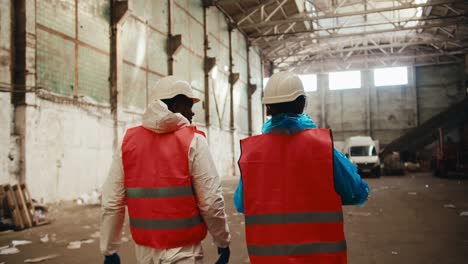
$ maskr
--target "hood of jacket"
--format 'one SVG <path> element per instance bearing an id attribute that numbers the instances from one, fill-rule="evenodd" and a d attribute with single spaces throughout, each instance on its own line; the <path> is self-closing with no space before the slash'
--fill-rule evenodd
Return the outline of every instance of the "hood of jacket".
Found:
<path id="1" fill-rule="evenodd" d="M 149 103 L 143 115 L 142 122 L 142 126 L 158 134 L 169 133 L 191 124 L 184 116 L 179 113 L 175 113 L 171 112 L 163 102 L 158 100 Z"/>

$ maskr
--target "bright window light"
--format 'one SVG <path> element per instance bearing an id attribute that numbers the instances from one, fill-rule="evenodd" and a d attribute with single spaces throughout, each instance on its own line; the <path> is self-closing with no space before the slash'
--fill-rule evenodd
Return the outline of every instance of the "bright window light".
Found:
<path id="1" fill-rule="evenodd" d="M 359 71 L 345 71 L 343 72 L 330 72 L 329 75 L 329 88 L 330 90 L 351 89 L 361 88 L 361 72 Z"/>
<path id="2" fill-rule="evenodd" d="M 317 75 L 315 74 L 309 74 L 305 75 L 299 75 L 299 77 L 301 80 L 303 84 L 305 92 L 312 92 L 317 91 Z"/>
<path id="3" fill-rule="evenodd" d="M 374 82 L 375 86 L 385 86 L 404 85 L 408 84 L 408 74 L 407 67 L 394 67 L 390 68 L 386 68 L 374 69 Z"/>

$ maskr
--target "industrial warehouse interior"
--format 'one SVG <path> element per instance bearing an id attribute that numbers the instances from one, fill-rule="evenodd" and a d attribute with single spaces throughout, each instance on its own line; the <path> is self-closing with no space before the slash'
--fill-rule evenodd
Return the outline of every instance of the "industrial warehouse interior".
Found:
<path id="1" fill-rule="evenodd" d="M 229 263 L 285 263 L 416 264 L 421 263 L 466 264 L 468 258 L 468 1 L 462 0 L 0 0 L 0 263 L 219 263 L 229 244 L 230 254 Z M 183 239 L 184 231 L 174 233 L 166 226 L 176 226 L 177 219 L 157 231 L 137 227 L 132 214 L 138 201 L 145 200 L 138 208 L 143 215 L 163 207 L 178 208 L 175 198 L 142 198 L 131 192 L 139 187 L 170 189 L 172 185 L 132 186 L 130 167 L 134 164 L 158 164 L 167 179 L 176 169 L 188 177 L 191 201 L 202 216 L 200 224 L 208 233 L 197 256 L 185 261 L 170 260 L 171 250 Z M 324 249 L 338 225 L 330 219 L 295 230 L 291 218 L 268 218 L 258 212 L 280 214 L 301 213 L 279 205 L 283 199 L 301 204 L 307 196 L 320 206 L 331 206 L 332 201 L 317 192 L 324 184 L 304 192 L 291 191 L 292 185 L 314 177 L 332 186 L 327 196 L 340 198 L 337 165 L 338 157 L 367 191 L 361 202 L 338 204 L 346 240 L 339 257 L 329 257 L 339 250 Z M 298 95 L 288 101 L 266 102 L 272 90 L 284 84 L 302 83 L 305 100 L 304 112 L 288 115 L 307 119 L 309 125 L 305 132 L 321 131 L 328 147 L 327 167 L 318 167 L 321 150 L 309 148 L 310 144 L 288 145 L 301 132 L 278 136 L 268 130 L 276 117 L 271 106 L 297 102 Z M 148 110 L 157 116 L 175 116 L 195 127 L 188 141 L 171 145 L 161 143 L 140 162 L 129 160 L 134 146 L 147 134 L 130 135 L 131 127 L 145 126 Z M 121 230 L 105 219 L 118 203 L 113 200 L 120 191 L 127 207 Z M 191 88 L 188 93 L 177 93 L 175 84 L 169 88 L 170 97 L 159 97 L 168 75 Z M 171 103 L 177 94 L 189 99 L 194 115 L 191 120 Z M 196 186 L 194 159 L 211 164 L 201 186 Z M 246 149 L 251 140 L 267 138 L 282 144 L 278 153 L 271 153 L 276 144 L 257 145 L 256 149 Z M 221 246 L 214 227 L 225 229 L 225 222 L 229 230 L 230 242 Z M 143 245 L 163 254 L 141 261 Z M 224 198 L 202 206 L 211 195 L 198 191 L 211 189 Z M 169 164 L 154 162 L 168 153 L 182 153 Z M 284 184 L 275 185 L 272 181 L 291 168 L 301 173 L 283 175 Z M 149 134 L 159 140 L 178 135 L 176 131 Z M 320 233 L 316 241 L 302 240 L 311 230 Z M 266 239 L 272 237 L 267 251 L 260 244 L 262 231 Z M 195 231 L 187 227 L 185 236 L 195 244 Z M 276 210 L 262 209 L 261 201 L 277 205 Z M 205 143 L 208 162 L 198 155 Z M 253 219 L 258 216 L 263 217 L 266 224 L 252 224 Z M 151 208 L 146 205 L 157 199 L 164 201 Z M 317 160 L 309 163 L 302 155 L 314 156 Z M 282 162 L 265 157 L 287 156 Z M 216 192 L 218 176 L 223 194 Z M 152 246 L 163 237 L 163 247 Z M 111 182 L 117 171 L 123 177 Z M 204 215 L 216 209 L 213 219 Z M 304 246 L 295 252 L 299 240 Z M 109 240 L 106 251 L 101 247 Z"/>

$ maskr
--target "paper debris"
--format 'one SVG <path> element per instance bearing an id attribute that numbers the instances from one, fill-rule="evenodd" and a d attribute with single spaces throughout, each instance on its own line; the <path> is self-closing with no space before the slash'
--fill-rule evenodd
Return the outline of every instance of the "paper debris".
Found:
<path id="1" fill-rule="evenodd" d="M 444 204 L 444 206 L 442 207 L 447 208 L 456 208 L 456 206 L 452 204 Z"/>
<path id="2" fill-rule="evenodd" d="M 468 216 L 468 211 L 463 211 L 465 212 L 461 212 L 460 215 L 461 216 Z"/>
<path id="3" fill-rule="evenodd" d="M 426 183 L 425 188 L 429 188 L 429 184 L 428 186 Z"/>
<path id="4" fill-rule="evenodd" d="M 45 236 L 44 234 L 44 236 L 40 238 L 40 241 L 43 243 L 47 243 L 49 241 L 49 237 L 47 233 Z"/>
<path id="5" fill-rule="evenodd" d="M 77 249 L 81 248 L 81 241 L 73 241 L 71 242 L 67 245 L 67 249 Z"/>
<path id="6" fill-rule="evenodd" d="M 1 248 L 0 251 L 0 255 L 4 255 L 15 254 L 20 252 L 20 250 L 15 247 L 7 247 L 5 248 Z"/>
<path id="7" fill-rule="evenodd" d="M 96 190 L 95 190 L 88 194 L 89 193 L 85 193 L 83 194 L 77 199 L 76 203 L 79 205 L 99 205 L 101 202 L 101 193 Z"/>
<path id="8" fill-rule="evenodd" d="M 394 251 L 392 251 L 391 254 L 394 255 L 398 255 L 398 252 Z"/>
<path id="9" fill-rule="evenodd" d="M 55 258 L 59 256 L 58 254 L 51 254 L 53 255 L 49 255 L 45 256 L 32 259 L 27 259 L 23 261 L 26 263 L 35 263 L 42 262 L 42 261 Z"/>
<path id="10" fill-rule="evenodd" d="M 98 231 L 94 232 L 96 233 L 91 234 L 91 236 L 89 237 L 94 238 L 99 238 L 100 236 L 100 232 Z"/>
<path id="11" fill-rule="evenodd" d="M 88 239 L 86 240 L 81 240 L 80 242 L 84 244 L 89 244 L 94 242 L 94 239 Z"/>
<path id="12" fill-rule="evenodd" d="M 21 245 L 31 244 L 32 243 L 31 241 L 23 240 L 13 240 L 11 243 L 11 244 L 13 247 Z"/>
<path id="13" fill-rule="evenodd" d="M 123 242 L 127 242 L 130 240 L 126 237 L 122 237 L 121 241 Z"/>
<path id="14" fill-rule="evenodd" d="M 369 216 L 372 214 L 369 212 L 349 212 L 348 215 L 353 216 Z"/>

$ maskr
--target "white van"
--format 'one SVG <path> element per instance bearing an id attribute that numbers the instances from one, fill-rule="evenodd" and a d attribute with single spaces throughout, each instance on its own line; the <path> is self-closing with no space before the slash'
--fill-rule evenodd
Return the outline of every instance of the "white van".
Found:
<path id="1" fill-rule="evenodd" d="M 354 136 L 346 139 L 344 146 L 344 151 L 345 155 L 349 158 L 351 162 L 357 166 L 360 176 L 367 175 L 378 177 L 380 177 L 380 162 L 378 154 L 378 141 L 374 141 L 371 137 L 367 136 Z"/>

